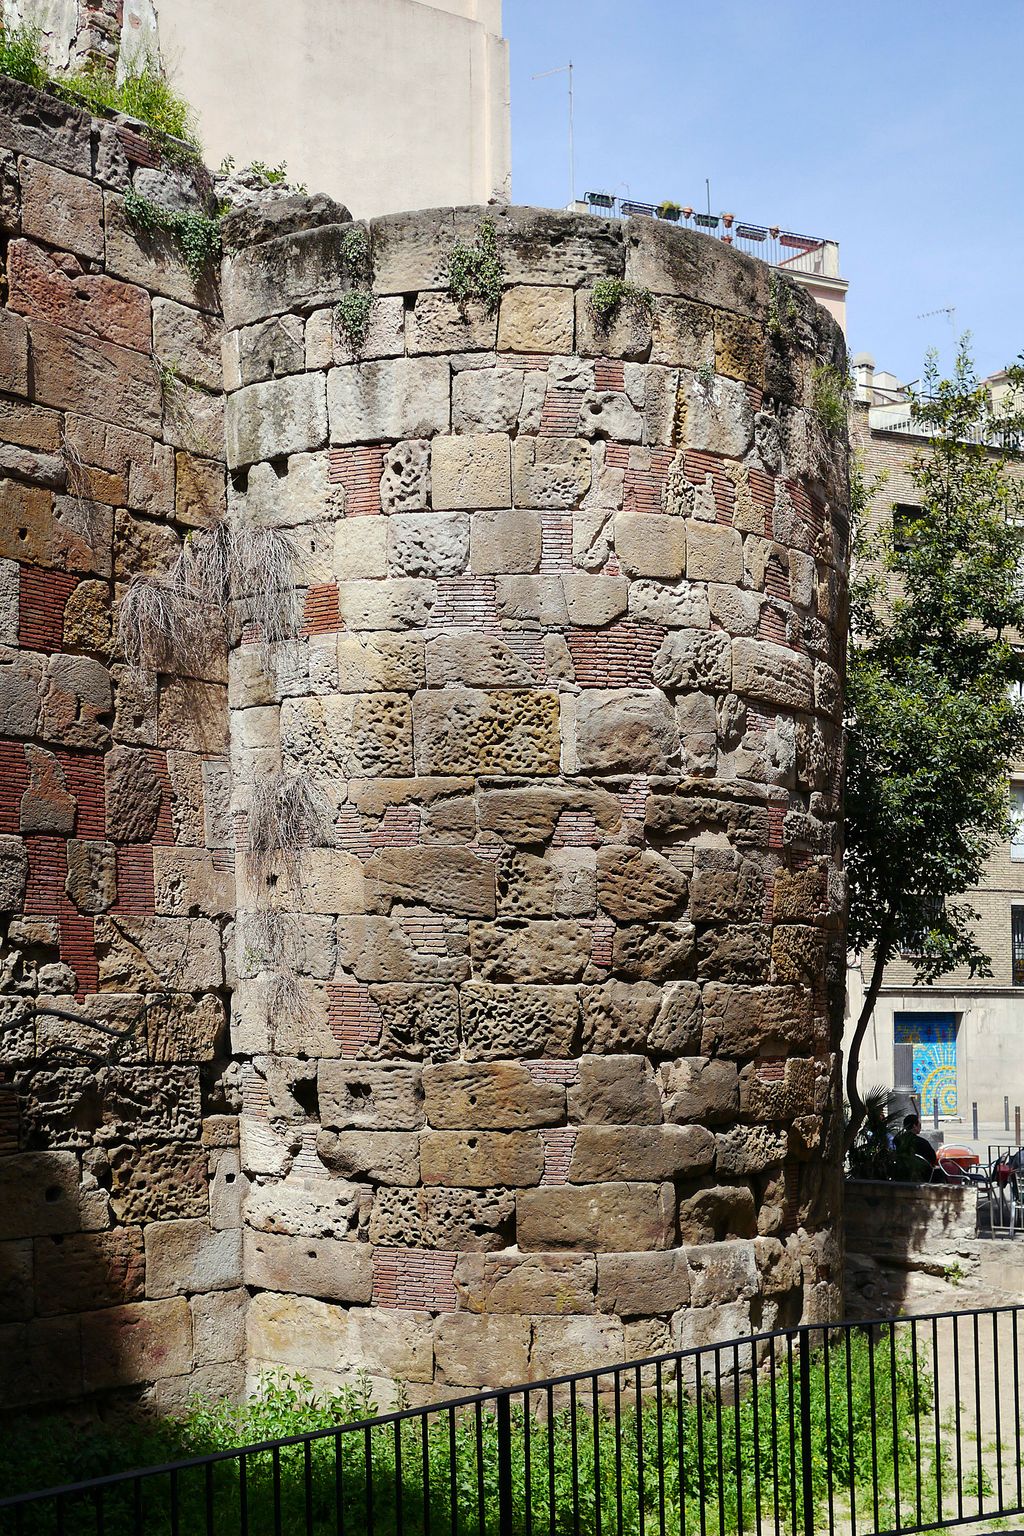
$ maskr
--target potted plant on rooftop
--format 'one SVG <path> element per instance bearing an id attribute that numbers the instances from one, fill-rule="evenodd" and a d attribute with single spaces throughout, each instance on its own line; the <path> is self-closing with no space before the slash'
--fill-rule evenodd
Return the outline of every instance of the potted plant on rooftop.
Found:
<path id="1" fill-rule="evenodd" d="M 682 212 L 681 205 L 671 200 L 666 200 L 659 204 L 657 208 L 657 214 L 659 218 L 668 220 L 672 222 L 678 222 Z"/>

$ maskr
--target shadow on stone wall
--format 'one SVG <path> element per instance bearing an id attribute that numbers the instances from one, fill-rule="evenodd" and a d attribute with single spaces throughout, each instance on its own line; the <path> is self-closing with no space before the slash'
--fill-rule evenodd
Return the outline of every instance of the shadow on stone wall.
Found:
<path id="1" fill-rule="evenodd" d="M 973 1186 L 899 1184 L 886 1181 L 847 1180 L 845 1187 L 845 1312 L 849 1318 L 867 1318 L 928 1311 L 956 1304 L 960 1286 L 977 1282 L 981 1245 L 976 1234 L 976 1194 Z"/>

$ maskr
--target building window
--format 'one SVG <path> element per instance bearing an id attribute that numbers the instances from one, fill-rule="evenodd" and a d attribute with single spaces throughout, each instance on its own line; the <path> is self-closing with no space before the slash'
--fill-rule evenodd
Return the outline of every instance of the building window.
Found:
<path id="1" fill-rule="evenodd" d="M 1016 862 L 1024 862 L 1024 784 L 1012 784 L 1010 790 L 1012 827 L 1010 845 L 1010 859 Z"/>
<path id="2" fill-rule="evenodd" d="M 1012 982 L 1014 986 L 1024 986 L 1024 906 L 1012 906 Z"/>
<path id="3" fill-rule="evenodd" d="M 945 898 L 940 896 L 920 897 L 923 925 L 919 932 L 906 938 L 900 946 L 899 953 L 904 959 L 915 960 L 926 953 L 928 936 L 932 927 L 937 927 L 942 919 L 945 909 Z"/>

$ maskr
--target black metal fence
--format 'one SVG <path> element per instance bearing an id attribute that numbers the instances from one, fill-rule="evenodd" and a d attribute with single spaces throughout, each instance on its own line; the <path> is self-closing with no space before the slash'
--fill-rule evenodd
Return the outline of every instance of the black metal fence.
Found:
<path id="1" fill-rule="evenodd" d="M 802 1536 L 926 1531 L 1023 1512 L 1020 1308 L 1010 1307 L 762 1334 L 602 1369 L 489 1392 L 60 1488 L 0 1500 L 0 1530 L 20 1536 L 121 1536 L 327 1536 L 656 1536 Z"/>

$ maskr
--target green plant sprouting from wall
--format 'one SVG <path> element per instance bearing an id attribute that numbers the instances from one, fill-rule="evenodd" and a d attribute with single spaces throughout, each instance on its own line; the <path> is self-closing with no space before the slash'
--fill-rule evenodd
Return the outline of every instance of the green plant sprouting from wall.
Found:
<path id="1" fill-rule="evenodd" d="M 15 27 L 3 27 L 0 31 L 0 73 L 38 89 L 46 89 L 50 84 L 50 76 L 42 49 L 40 28 L 23 25 Z"/>
<path id="2" fill-rule="evenodd" d="M 187 270 L 194 281 L 198 282 L 221 255 L 222 245 L 219 221 L 196 212 L 165 208 L 129 187 L 124 196 L 124 211 L 127 221 L 136 232 L 151 237 L 163 233 L 171 237 L 178 247 Z"/>
<path id="3" fill-rule="evenodd" d="M 588 299 L 588 306 L 597 325 L 605 330 L 624 306 L 643 316 L 649 316 L 653 306 L 653 299 L 649 290 L 617 278 L 606 278 L 596 281 Z"/>
<path id="4" fill-rule="evenodd" d="M 853 388 L 853 383 L 848 370 L 829 364 L 815 364 L 812 373 L 812 411 L 822 429 L 832 437 L 840 437 L 848 430 L 848 414 Z"/>
<path id="5" fill-rule="evenodd" d="M 770 338 L 781 344 L 790 338 L 799 317 L 798 307 L 790 287 L 773 269 L 769 274 L 769 296 L 767 314 L 767 328 Z"/>
<path id="6" fill-rule="evenodd" d="M 448 260 L 449 292 L 452 299 L 461 305 L 473 300 L 482 302 L 490 314 L 496 313 L 500 302 L 504 279 L 504 270 L 497 242 L 496 228 L 491 220 L 483 220 L 480 225 L 476 242 L 471 246 L 460 242 L 453 247 Z"/>
<path id="7" fill-rule="evenodd" d="M 372 310 L 372 295 L 368 289 L 354 289 L 343 296 L 334 307 L 334 316 L 336 324 L 346 338 L 353 352 L 358 353 L 365 343 L 369 328 Z"/>

